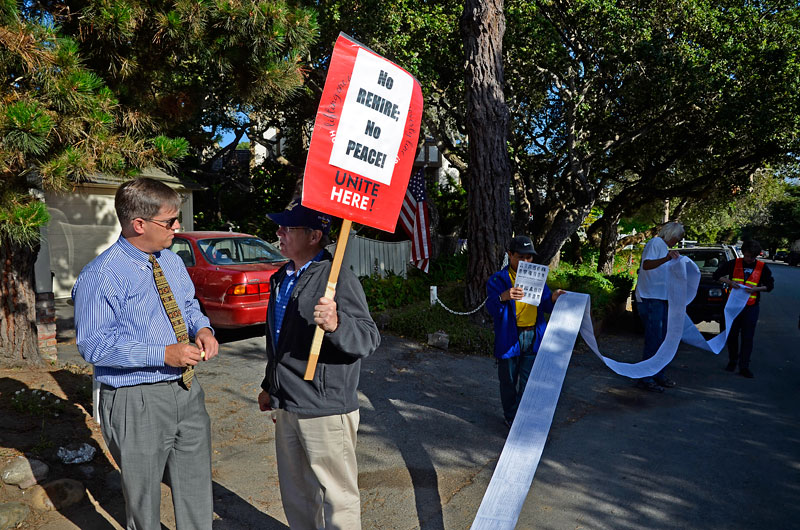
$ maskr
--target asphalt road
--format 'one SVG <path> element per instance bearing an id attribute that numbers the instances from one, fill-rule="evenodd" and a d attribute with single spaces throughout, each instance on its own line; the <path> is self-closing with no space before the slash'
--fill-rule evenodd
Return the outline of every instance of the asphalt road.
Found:
<path id="1" fill-rule="evenodd" d="M 682 345 L 668 372 L 679 385 L 663 394 L 646 393 L 604 367 L 598 359 L 579 346 L 572 358 L 547 444 L 517 528 L 558 529 L 623 529 L 664 528 L 731 529 L 800 528 L 800 421 L 797 402 L 800 378 L 798 314 L 800 310 L 800 269 L 770 263 L 776 279 L 777 290 L 764 296 L 751 367 L 757 378 L 750 380 L 723 370 L 727 360 L 725 350 L 719 357 Z M 506 430 L 502 422 L 494 361 L 487 357 L 462 356 L 431 349 L 399 338 L 385 336 L 380 350 L 363 363 L 361 391 L 361 422 L 358 451 L 363 526 L 367 529 L 454 529 L 470 527 L 503 445 Z M 198 376 L 205 389 L 213 427 L 213 467 L 216 519 L 214 529 L 285 529 L 274 455 L 274 428 L 267 414 L 259 412 L 255 401 L 264 368 L 264 337 L 224 333 L 220 357 L 202 365 Z M 643 338 L 621 331 L 600 336 L 599 345 L 606 355 L 621 360 L 637 361 Z M 64 357 L 74 356 L 74 347 L 60 347 Z M 163 526 L 174 528 L 171 517 L 166 513 Z"/>
<path id="2" fill-rule="evenodd" d="M 682 345 L 668 372 L 680 385 L 662 394 L 631 401 L 616 382 L 599 391 L 589 412 L 579 421 L 553 429 L 517 528 L 558 529 L 578 528 L 609 529 L 673 528 L 678 529 L 781 529 L 800 528 L 800 415 L 797 408 L 800 378 L 798 314 L 800 310 L 800 269 L 769 263 L 776 279 L 776 290 L 763 296 L 751 367 L 757 378 L 750 380 L 723 370 L 728 355 L 725 349 L 719 357 Z M 581 383 L 567 376 L 566 393 Z"/>

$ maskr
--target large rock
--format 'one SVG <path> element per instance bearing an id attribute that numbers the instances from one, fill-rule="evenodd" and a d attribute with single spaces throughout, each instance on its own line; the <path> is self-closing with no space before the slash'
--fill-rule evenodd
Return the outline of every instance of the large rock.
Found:
<path id="1" fill-rule="evenodd" d="M 20 503 L 7 503 L 5 504 L 0 504 L 0 530 L 6 530 L 15 528 L 26 519 L 31 509 L 27 505 Z"/>
<path id="2" fill-rule="evenodd" d="M 20 456 L 10 462 L 2 471 L 2 480 L 7 484 L 16 485 L 23 489 L 29 488 L 38 482 L 43 481 L 47 476 L 49 469 L 47 464 L 35 459 L 30 459 Z"/>
<path id="3" fill-rule="evenodd" d="M 36 509 L 41 510 L 61 510 L 80 501 L 83 497 L 85 493 L 85 489 L 82 483 L 78 481 L 70 479 L 59 479 L 48 483 L 43 486 L 37 486 L 30 491 L 31 495 L 29 499 L 30 504 Z"/>

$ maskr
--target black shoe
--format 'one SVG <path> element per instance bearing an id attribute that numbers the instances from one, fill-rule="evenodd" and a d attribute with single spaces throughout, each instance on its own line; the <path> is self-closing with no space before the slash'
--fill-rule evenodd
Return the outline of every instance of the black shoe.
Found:
<path id="1" fill-rule="evenodd" d="M 725 370 L 731 372 L 732 372 L 735 370 L 737 363 L 736 361 L 731 361 L 726 365 Z"/>
<path id="2" fill-rule="evenodd" d="M 662 393 L 664 392 L 665 388 L 654 381 L 641 381 L 641 380 L 637 382 L 637 386 L 642 389 L 653 392 Z"/>
<path id="3" fill-rule="evenodd" d="M 746 378 L 754 378 L 754 374 L 748 369 L 744 368 L 739 371 L 739 374 Z"/>

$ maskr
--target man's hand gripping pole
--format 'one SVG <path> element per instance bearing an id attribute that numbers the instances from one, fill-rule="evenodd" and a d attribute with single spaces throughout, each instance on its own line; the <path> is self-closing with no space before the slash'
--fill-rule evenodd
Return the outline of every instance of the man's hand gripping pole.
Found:
<path id="1" fill-rule="evenodd" d="M 326 288 L 325 297 L 334 299 L 336 287 L 352 223 L 352 220 L 344 219 L 341 227 L 339 239 L 336 248 Z M 321 326 L 317 326 L 313 339 L 307 365 L 306 371 L 304 375 L 304 380 L 312 380 L 314 376 L 324 334 L 324 331 Z"/>

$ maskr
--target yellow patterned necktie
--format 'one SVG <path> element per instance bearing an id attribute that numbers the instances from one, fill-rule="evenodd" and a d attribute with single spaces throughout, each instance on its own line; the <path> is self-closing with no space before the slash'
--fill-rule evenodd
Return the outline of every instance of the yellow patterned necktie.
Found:
<path id="1" fill-rule="evenodd" d="M 149 260 L 152 265 L 155 283 L 165 310 L 174 330 L 177 342 L 189 344 L 189 337 L 187 329 L 179 307 L 163 272 L 163 271 L 155 257 L 151 253 Z M 183 370 L 180 383 L 186 390 L 190 389 L 194 375 L 194 366 L 188 366 Z"/>

